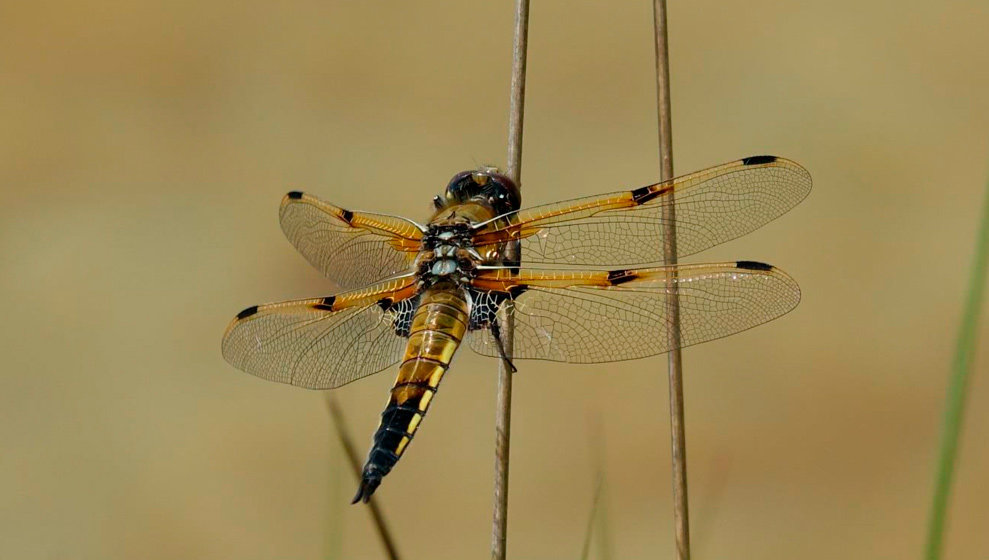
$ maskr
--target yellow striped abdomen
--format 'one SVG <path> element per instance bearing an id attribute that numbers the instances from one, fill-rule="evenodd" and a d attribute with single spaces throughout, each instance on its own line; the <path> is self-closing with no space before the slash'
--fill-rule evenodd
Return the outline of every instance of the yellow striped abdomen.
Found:
<path id="1" fill-rule="evenodd" d="M 431 287 L 422 294 L 418 308 L 412 319 L 408 343 L 398 375 L 374 438 L 373 445 L 363 469 L 362 481 L 354 502 L 361 500 L 366 502 L 385 476 L 399 459 L 414 436 L 445 373 L 454 354 L 466 332 L 469 319 L 467 303 L 459 290 L 453 286 L 444 284 Z"/>

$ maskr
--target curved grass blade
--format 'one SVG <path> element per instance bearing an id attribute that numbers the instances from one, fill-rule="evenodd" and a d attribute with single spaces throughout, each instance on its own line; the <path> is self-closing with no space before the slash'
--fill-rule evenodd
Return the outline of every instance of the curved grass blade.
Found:
<path id="1" fill-rule="evenodd" d="M 926 560 L 939 560 L 943 548 L 943 537 L 947 510 L 953 478 L 966 398 L 966 390 L 975 352 L 979 317 L 985 292 L 987 265 L 989 261 L 989 184 L 988 182 L 983 204 L 983 210 L 963 316 L 957 339 L 950 376 L 943 424 L 934 495 L 930 511 L 925 556 Z"/>

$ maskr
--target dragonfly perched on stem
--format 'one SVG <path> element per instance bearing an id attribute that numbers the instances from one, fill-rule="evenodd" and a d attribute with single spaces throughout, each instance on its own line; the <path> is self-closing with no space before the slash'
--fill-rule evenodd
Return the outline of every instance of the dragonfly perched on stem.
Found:
<path id="1" fill-rule="evenodd" d="M 785 213 L 811 192 L 810 173 L 793 161 L 773 156 L 753 156 L 653 185 L 520 210 L 520 192 L 512 180 L 490 167 L 456 174 L 441 196 L 434 197 L 435 213 L 425 225 L 400 217 L 347 210 L 301 192 L 289 192 L 281 203 L 280 223 L 290 242 L 320 271 L 346 291 L 323 297 L 253 306 L 241 311 L 227 328 L 222 345 L 223 356 L 234 366 L 262 378 L 312 389 L 333 389 L 400 363 L 398 375 L 374 438 L 354 502 L 367 501 L 410 444 L 458 347 L 464 342 L 480 355 L 505 358 L 500 332 L 508 306 L 514 307 L 514 359 L 537 359 L 576 363 L 597 363 L 641 358 L 670 351 L 665 316 L 671 291 L 679 295 L 681 342 L 683 347 L 724 337 L 775 319 L 795 308 L 801 295 L 795 280 L 774 266 L 754 261 L 663 266 L 664 205 L 675 205 L 678 256 L 683 257 L 744 235 Z M 505 259 L 508 243 L 520 244 L 520 260 Z"/>

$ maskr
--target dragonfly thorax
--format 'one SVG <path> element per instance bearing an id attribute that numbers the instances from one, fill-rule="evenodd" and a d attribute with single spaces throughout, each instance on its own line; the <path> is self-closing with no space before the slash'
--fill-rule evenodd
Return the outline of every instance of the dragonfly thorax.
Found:
<path id="1" fill-rule="evenodd" d="M 464 220 L 451 223 L 430 224 L 426 233 L 423 238 L 423 248 L 426 252 L 430 250 L 437 251 L 440 247 L 465 248 L 471 246 L 471 238 L 472 232 L 469 221 Z"/>
<path id="2" fill-rule="evenodd" d="M 468 224 L 457 223 L 457 224 L 432 224 L 423 240 L 423 249 L 416 260 L 422 282 L 432 284 L 441 280 L 452 280 L 457 283 L 465 283 L 472 277 L 475 266 L 482 258 L 472 246 Z"/>
<path id="3" fill-rule="evenodd" d="M 473 273 L 476 263 L 479 259 L 473 255 L 474 251 L 450 245 L 441 245 L 432 250 L 421 253 L 418 259 L 418 267 L 420 276 L 428 285 L 445 278 L 459 283 L 466 283 L 473 277 Z"/>
<path id="4" fill-rule="evenodd" d="M 460 267 L 458 262 L 454 259 L 444 258 L 433 261 L 430 269 L 430 273 L 435 276 L 449 276 L 459 271 Z"/>

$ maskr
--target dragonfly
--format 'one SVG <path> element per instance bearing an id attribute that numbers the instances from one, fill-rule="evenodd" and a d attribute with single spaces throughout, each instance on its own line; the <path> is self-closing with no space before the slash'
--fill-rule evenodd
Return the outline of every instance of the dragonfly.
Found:
<path id="1" fill-rule="evenodd" d="M 514 371 L 514 360 L 527 359 L 589 364 L 642 358 L 668 352 L 677 339 L 681 347 L 714 340 L 755 327 L 786 314 L 798 304 L 801 290 L 791 277 L 773 265 L 746 260 L 708 264 L 668 264 L 663 249 L 670 214 L 675 215 L 676 257 L 687 256 L 751 232 L 791 209 L 811 192 L 811 175 L 797 163 L 777 156 L 753 156 L 651 185 L 522 209 L 519 185 L 493 167 L 456 173 L 441 196 L 433 197 L 434 212 L 426 225 L 398 216 L 348 210 L 302 192 L 290 192 L 282 199 L 279 216 L 283 231 L 296 250 L 342 290 L 329 296 L 252 306 L 236 314 L 222 338 L 222 354 L 231 365 L 258 377 L 310 389 L 333 389 L 400 364 L 365 463 L 354 502 L 367 502 L 407 449 L 426 414 L 456 351 L 463 343 L 480 355 L 504 359 Z M 672 297 L 679 306 L 679 338 L 672 336 L 670 314 Z M 512 320 L 511 352 L 506 349 L 506 326 Z"/>

